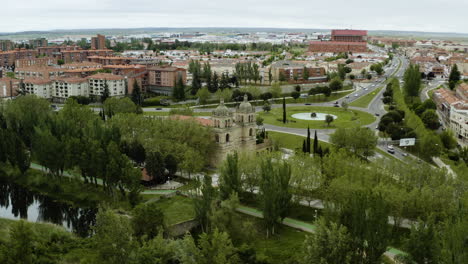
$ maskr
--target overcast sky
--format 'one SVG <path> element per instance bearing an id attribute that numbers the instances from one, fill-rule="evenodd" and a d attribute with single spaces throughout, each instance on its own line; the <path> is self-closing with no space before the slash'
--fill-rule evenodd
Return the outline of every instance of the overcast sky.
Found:
<path id="1" fill-rule="evenodd" d="M 294 0 L 290 1 L 280 0 L 158 0 L 80 0 L 76 1 L 58 0 L 18 0 L 12 1 L 0 0 L 1 13 L 0 18 L 0 32 L 11 32 L 36 30 L 109 28 L 162 27 L 258 27 L 281 28 L 345 28 L 379 30 L 397 30 L 468 33 L 468 0 L 320 0 Z"/>

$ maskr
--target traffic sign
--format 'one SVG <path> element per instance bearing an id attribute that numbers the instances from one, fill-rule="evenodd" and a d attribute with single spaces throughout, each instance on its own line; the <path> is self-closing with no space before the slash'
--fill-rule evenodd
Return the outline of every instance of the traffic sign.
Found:
<path id="1" fill-rule="evenodd" d="M 414 138 L 403 138 L 399 140 L 401 141 L 400 142 L 399 146 L 414 146 L 415 144 L 416 139 Z"/>

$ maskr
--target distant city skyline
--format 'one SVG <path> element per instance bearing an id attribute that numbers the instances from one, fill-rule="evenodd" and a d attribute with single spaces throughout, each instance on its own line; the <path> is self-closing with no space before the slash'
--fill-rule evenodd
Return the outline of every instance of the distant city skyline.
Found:
<path id="1" fill-rule="evenodd" d="M 468 8 L 468 0 L 450 0 L 442 2 L 433 0 L 395 0 L 387 3 L 373 0 L 347 1 L 331 0 L 319 2 L 315 1 L 299 0 L 292 2 L 269 0 L 260 0 L 252 1 L 246 0 L 228 1 L 224 0 L 212 1 L 203 0 L 195 1 L 184 0 L 174 1 L 134 0 L 130 1 L 116 0 L 104 0 L 100 1 L 86 0 L 71 2 L 48 0 L 35 1 L 31 0 L 19 0 L 2 3 L 2 17 L 0 21 L 0 32 L 12 32 L 66 29 L 129 28 L 164 27 L 181 28 L 185 27 L 274 28 L 293 28 L 314 29 L 350 28 L 357 29 L 436 32 L 468 33 L 468 24 L 465 13 Z"/>

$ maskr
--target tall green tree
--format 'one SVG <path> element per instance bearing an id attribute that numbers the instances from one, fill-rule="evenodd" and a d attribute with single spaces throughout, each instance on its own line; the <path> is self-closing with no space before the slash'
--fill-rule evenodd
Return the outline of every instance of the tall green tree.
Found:
<path id="1" fill-rule="evenodd" d="M 110 97 L 110 95 L 109 86 L 107 80 L 105 80 L 104 84 L 103 91 L 100 98 L 102 104 L 103 103 Z"/>
<path id="2" fill-rule="evenodd" d="M 316 263 L 321 264 L 347 264 L 351 263 L 351 258 L 353 250 L 351 241 L 352 240 L 345 226 L 332 222 L 328 222 L 321 218 L 316 224 L 316 229 L 314 233 L 306 238 L 303 245 L 304 257 L 300 262 L 304 264 Z"/>
<path id="3" fill-rule="evenodd" d="M 286 106 L 286 101 L 284 96 L 283 99 L 283 123 L 286 123 L 287 121 Z"/>
<path id="4" fill-rule="evenodd" d="M 185 85 L 182 76 L 178 76 L 177 81 L 176 79 L 176 84 L 174 88 L 173 95 L 175 99 L 180 100 L 185 100 Z"/>
<path id="5" fill-rule="evenodd" d="M 461 78 L 461 74 L 456 63 L 452 67 L 451 71 L 449 75 L 449 86 L 451 90 L 453 90 L 458 82 Z"/>
<path id="6" fill-rule="evenodd" d="M 4 254 L 3 258 L 6 264 L 31 264 L 36 263 L 36 257 L 34 253 L 36 247 L 34 242 L 36 235 L 34 231 L 31 226 L 31 224 L 23 220 L 21 220 L 13 224 L 10 230 L 10 238 L 4 250 L 0 247 L 0 254 L 3 253 Z M 2 260 L 1 256 L 0 260 Z"/>
<path id="7" fill-rule="evenodd" d="M 261 179 L 259 197 L 259 201 L 263 214 L 264 222 L 268 238 L 270 234 L 275 234 L 275 228 L 279 223 L 280 221 L 284 219 L 289 211 L 292 196 L 289 191 L 289 183 L 291 175 L 291 169 L 289 164 L 285 162 L 277 163 L 274 162 L 270 156 L 261 162 Z"/>
<path id="8" fill-rule="evenodd" d="M 239 162 L 238 153 L 228 154 L 225 161 L 222 166 L 221 169 L 219 181 L 220 197 L 223 200 L 228 199 L 232 193 L 240 194 L 242 189 L 241 180 L 239 169 Z"/>
<path id="9" fill-rule="evenodd" d="M 120 216 L 108 209 L 100 209 L 96 217 L 96 223 L 93 228 L 95 232 L 93 239 L 96 244 L 97 258 L 98 263 L 111 264 L 125 264 L 129 263 L 134 253 L 135 247 L 135 243 L 133 239 L 133 233 L 130 221 L 127 216 Z"/>
<path id="10" fill-rule="evenodd" d="M 131 100 L 137 105 L 141 106 L 142 102 L 142 97 L 141 90 L 139 86 L 137 81 L 135 79 L 133 86 L 133 88 L 131 96 Z"/>
<path id="11" fill-rule="evenodd" d="M 212 178 L 206 174 L 203 178 L 203 182 L 201 188 L 201 195 L 200 199 L 196 199 L 194 202 L 195 213 L 195 217 L 200 224 L 204 232 L 208 232 L 211 226 L 210 223 L 210 216 L 212 212 L 213 201 L 215 200 L 216 196 L 216 191 L 212 185 Z"/>
<path id="12" fill-rule="evenodd" d="M 304 66 L 302 74 L 302 78 L 304 81 L 308 81 L 310 76 L 308 68 L 305 66 Z"/>
<path id="13" fill-rule="evenodd" d="M 133 218 L 131 220 L 135 236 L 139 238 L 145 237 L 146 240 L 151 240 L 164 231 L 164 215 L 163 213 L 156 203 L 145 203 L 139 205 L 133 209 L 132 214 Z"/>

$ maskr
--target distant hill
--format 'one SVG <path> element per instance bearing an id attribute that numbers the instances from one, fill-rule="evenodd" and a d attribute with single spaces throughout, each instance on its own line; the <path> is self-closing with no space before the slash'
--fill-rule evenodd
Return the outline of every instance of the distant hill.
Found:
<path id="1" fill-rule="evenodd" d="M 64 36 L 81 35 L 96 35 L 94 34 L 120 35 L 151 34 L 168 32 L 191 33 L 197 32 L 212 33 L 248 33 L 257 32 L 280 33 L 295 33 L 302 32 L 307 33 L 331 31 L 331 29 L 301 29 L 279 28 L 203 28 L 193 28 L 189 27 L 185 28 L 171 28 L 163 27 L 161 28 L 153 27 L 147 28 L 113 28 L 91 29 L 70 29 L 64 30 L 62 29 L 46 31 L 30 31 L 11 33 L 0 33 L 0 38 L 3 39 L 9 38 L 16 39 L 25 39 L 41 37 L 54 38 L 59 38 Z M 404 37 L 425 38 L 456 39 L 460 38 L 463 39 L 468 38 L 468 34 L 464 33 L 425 32 L 411 31 L 399 31 L 377 30 L 370 30 L 368 35 L 375 36 L 387 36 Z"/>

